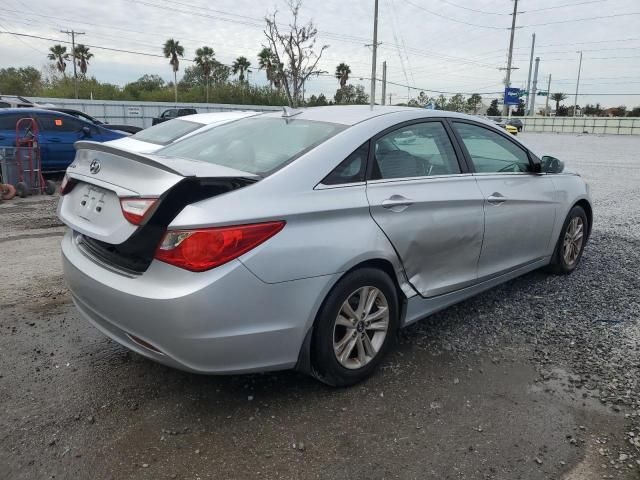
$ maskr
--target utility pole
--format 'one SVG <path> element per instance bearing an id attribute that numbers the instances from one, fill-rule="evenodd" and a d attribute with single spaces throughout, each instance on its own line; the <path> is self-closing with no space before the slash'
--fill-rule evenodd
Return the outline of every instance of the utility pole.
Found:
<path id="1" fill-rule="evenodd" d="M 72 42 L 72 58 L 73 62 L 74 82 L 74 88 L 75 98 L 78 99 L 77 73 L 76 67 L 75 46 L 75 35 L 84 35 L 86 32 L 77 32 L 73 30 L 69 31 L 61 31 L 61 32 L 71 36 Z"/>
<path id="2" fill-rule="evenodd" d="M 377 39 L 378 17 L 378 0 L 375 0 L 374 15 L 373 45 L 372 46 L 372 64 L 371 87 L 370 106 L 372 110 L 376 102 L 375 101 L 376 75 L 377 49 L 378 43 Z"/>
<path id="3" fill-rule="evenodd" d="M 392 93 L 389 93 L 389 105 L 392 105 Z"/>
<path id="4" fill-rule="evenodd" d="M 576 91 L 574 99 L 574 109 L 573 116 L 575 117 L 577 116 L 578 96 L 580 79 L 581 71 L 582 58 L 583 52 L 579 51 L 580 55 L 579 60 L 579 64 L 577 80 L 576 87 Z"/>
<path id="5" fill-rule="evenodd" d="M 511 28 L 509 48 L 508 53 L 508 59 L 506 71 L 505 88 L 509 88 L 511 85 L 511 77 L 512 61 L 513 49 L 514 37 L 516 21 L 517 12 L 518 0 L 514 0 L 514 8 L 512 16 L 512 24 Z M 510 110 L 509 106 L 505 104 L 503 107 L 503 115 L 507 115 Z"/>
<path id="6" fill-rule="evenodd" d="M 387 69 L 387 65 L 386 61 L 383 61 L 382 66 L 383 69 L 382 80 L 381 105 L 385 105 L 386 101 L 386 87 Z"/>
<path id="7" fill-rule="evenodd" d="M 532 41 L 529 66 L 527 84 L 526 90 L 527 92 L 527 105 L 531 104 L 530 103 L 530 95 L 531 93 L 530 86 L 532 70 L 534 56 L 534 52 L 536 35 L 534 32 L 532 35 Z M 532 113 L 527 109 L 526 115 L 530 115 Z"/>
<path id="8" fill-rule="evenodd" d="M 548 116 L 548 110 L 550 91 L 551 78 L 551 74 L 549 74 L 548 81 L 547 91 L 547 95 L 545 105 L 545 116 Z"/>
<path id="9" fill-rule="evenodd" d="M 537 91 L 538 68 L 539 68 L 540 57 L 536 57 L 535 62 L 535 67 L 531 94 L 529 99 L 529 113 L 533 111 L 535 115 L 535 99 Z"/>

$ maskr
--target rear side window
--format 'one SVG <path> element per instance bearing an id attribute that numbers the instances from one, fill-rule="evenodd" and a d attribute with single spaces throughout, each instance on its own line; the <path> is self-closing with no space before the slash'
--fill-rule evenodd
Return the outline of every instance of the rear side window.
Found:
<path id="1" fill-rule="evenodd" d="M 530 171 L 530 164 L 526 151 L 508 139 L 488 128 L 470 124 L 454 122 L 454 126 L 461 138 L 470 156 L 476 172 L 481 173 L 501 173 L 526 172 Z"/>
<path id="2" fill-rule="evenodd" d="M 167 145 L 184 136 L 204 126 L 200 123 L 178 119 L 173 119 L 140 131 L 129 138 L 160 145 Z"/>
<path id="3" fill-rule="evenodd" d="M 15 131 L 17 121 L 22 117 L 16 114 L 11 115 L 0 115 L 0 130 L 8 130 Z"/>
<path id="4" fill-rule="evenodd" d="M 39 114 L 38 117 L 41 127 L 44 131 L 53 132 L 79 132 L 85 124 L 76 118 L 69 116 L 47 115 Z"/>
<path id="5" fill-rule="evenodd" d="M 405 126 L 391 132 L 376 140 L 374 146 L 375 160 L 373 166 L 372 179 L 386 179 L 420 177 L 457 174 L 461 173 L 456 154 L 444 126 L 439 122 L 425 122 Z"/>
<path id="6" fill-rule="evenodd" d="M 264 176 L 272 173 L 346 128 L 345 125 L 324 122 L 276 117 L 249 117 L 225 124 L 205 131 L 181 140 L 158 151 L 158 155 L 181 157 L 220 165 Z"/>
<path id="7" fill-rule="evenodd" d="M 369 147 L 369 142 L 365 142 L 336 167 L 321 183 L 325 185 L 336 185 L 360 182 L 363 182 L 365 179 L 367 159 Z"/>

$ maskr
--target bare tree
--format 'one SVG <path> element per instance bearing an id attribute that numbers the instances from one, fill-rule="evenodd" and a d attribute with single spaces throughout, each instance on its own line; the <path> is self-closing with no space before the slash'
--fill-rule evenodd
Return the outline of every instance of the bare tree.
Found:
<path id="1" fill-rule="evenodd" d="M 271 50 L 275 58 L 276 73 L 277 81 L 281 83 L 285 91 L 290 107 L 296 107 L 301 99 L 304 85 L 308 78 L 325 72 L 316 68 L 324 50 L 329 46 L 324 44 L 317 54 L 314 50 L 318 31 L 312 20 L 303 25 L 298 24 L 302 0 L 287 0 L 293 18 L 289 26 L 289 31 L 282 32 L 276 21 L 277 10 L 270 16 L 265 17 L 266 27 L 264 33 L 269 44 L 262 46 Z"/>

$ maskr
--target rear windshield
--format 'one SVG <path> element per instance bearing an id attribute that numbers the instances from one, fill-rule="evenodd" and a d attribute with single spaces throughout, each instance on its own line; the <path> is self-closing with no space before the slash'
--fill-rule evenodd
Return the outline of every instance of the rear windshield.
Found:
<path id="1" fill-rule="evenodd" d="M 156 154 L 192 159 L 220 165 L 264 176 L 270 174 L 346 128 L 344 125 L 315 121 L 266 117 L 254 117 L 241 119 L 192 136 L 160 150 Z"/>
<path id="2" fill-rule="evenodd" d="M 131 136 L 130 138 L 159 145 L 167 145 L 184 136 L 202 127 L 204 124 L 180 119 L 174 119 L 156 125 L 143 130 Z"/>

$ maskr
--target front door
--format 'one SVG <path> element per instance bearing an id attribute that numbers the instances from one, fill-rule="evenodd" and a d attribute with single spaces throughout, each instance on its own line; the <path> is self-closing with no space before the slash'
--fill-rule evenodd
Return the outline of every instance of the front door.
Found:
<path id="1" fill-rule="evenodd" d="M 71 164 L 75 156 L 75 152 L 74 143 L 79 140 L 85 138 L 82 129 L 85 124 L 84 122 L 68 115 L 64 115 L 53 113 L 38 113 L 38 119 L 40 126 L 40 133 L 39 137 L 41 149 L 42 166 L 44 170 L 64 170 Z"/>
<path id="2" fill-rule="evenodd" d="M 483 197 L 473 176 L 464 172 L 445 128 L 441 121 L 424 121 L 403 126 L 379 136 L 372 141 L 371 171 L 366 190 L 372 216 L 392 243 L 402 262 L 409 281 L 422 296 L 429 297 L 449 292 L 473 283 L 477 277 L 477 264 L 481 249 L 483 232 Z"/>
<path id="3" fill-rule="evenodd" d="M 554 183 L 549 175 L 531 173 L 532 165 L 528 153 L 521 145 L 491 128 L 476 124 L 455 121 L 453 125 L 467 151 L 475 171 L 474 175 L 485 200 L 485 235 L 478 270 L 479 279 L 502 273 L 542 258 L 548 252 L 555 220 L 557 203 Z"/>

